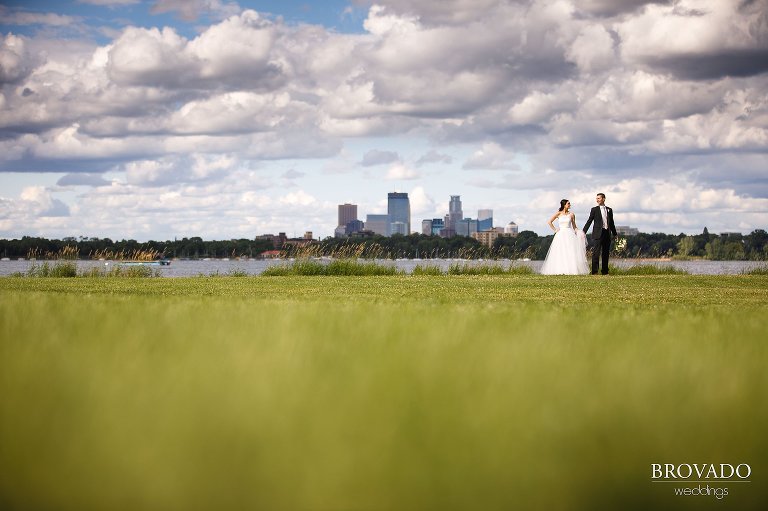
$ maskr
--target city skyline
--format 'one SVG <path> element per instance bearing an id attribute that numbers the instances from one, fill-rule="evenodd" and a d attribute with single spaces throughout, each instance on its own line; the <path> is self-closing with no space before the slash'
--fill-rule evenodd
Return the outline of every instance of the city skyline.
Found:
<path id="1" fill-rule="evenodd" d="M 343 237 L 365 231 L 386 236 L 397 234 L 413 234 L 438 235 L 442 237 L 452 237 L 456 235 L 470 236 L 474 233 L 493 230 L 495 227 L 503 231 L 504 227 L 494 226 L 493 210 L 486 208 L 478 210 L 476 219 L 464 216 L 460 195 L 450 195 L 446 214 L 441 218 L 421 219 L 421 230 L 413 229 L 410 211 L 410 201 L 407 193 L 389 192 L 388 197 L 388 210 L 386 215 L 380 214 L 366 214 L 367 227 L 358 217 L 358 208 L 357 204 L 346 203 L 338 205 L 338 224 L 334 232 L 334 237 Z M 517 225 L 513 220 L 506 225 Z"/>
<path id="2" fill-rule="evenodd" d="M 523 229 L 547 235 L 547 221 L 565 197 L 583 226 L 597 192 L 605 193 L 619 223 L 650 232 L 697 234 L 703 230 L 746 233 L 768 227 L 768 47 L 767 0 L 736 1 L 576 0 L 425 0 L 421 2 L 348 0 L 226 0 L 5 0 L 0 7 L 0 237 L 102 237 L 147 240 L 199 236 L 208 239 L 237 239 L 272 232 L 334 236 L 337 205 L 352 202 L 373 215 L 387 213 L 387 192 L 408 193 L 415 232 L 421 219 L 444 217 L 444 198 L 460 191 L 466 212 L 492 208 L 499 224 L 514 221 Z"/>

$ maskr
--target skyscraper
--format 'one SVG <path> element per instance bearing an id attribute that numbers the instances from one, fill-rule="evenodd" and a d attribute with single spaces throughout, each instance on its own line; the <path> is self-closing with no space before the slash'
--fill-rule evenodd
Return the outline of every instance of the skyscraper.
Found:
<path id="1" fill-rule="evenodd" d="M 388 236 L 388 215 L 374 214 L 368 214 L 366 218 L 365 224 L 365 228 L 379 235 Z"/>
<path id="2" fill-rule="evenodd" d="M 430 234 L 434 235 L 439 236 L 442 230 L 444 230 L 444 219 L 440 218 L 434 218 L 436 219 L 432 219 L 432 233 Z"/>
<path id="3" fill-rule="evenodd" d="M 459 221 L 457 221 L 455 231 L 456 235 L 465 236 L 469 237 L 474 233 L 478 232 L 478 221 L 470 218 L 466 218 Z"/>
<path id="4" fill-rule="evenodd" d="M 477 231 L 479 232 L 491 230 L 493 227 L 493 209 L 479 209 L 478 212 L 478 220 Z"/>
<path id="5" fill-rule="evenodd" d="M 344 204 L 338 205 L 338 224 L 334 232 L 335 237 L 342 237 L 347 236 L 352 232 L 357 232 L 362 229 L 356 229 L 357 222 L 361 223 L 357 217 L 357 205 L 346 203 Z M 355 226 L 350 227 L 350 223 Z"/>
<path id="6" fill-rule="evenodd" d="M 388 194 L 388 231 L 387 235 L 391 235 L 395 233 L 410 234 L 411 230 L 410 215 L 410 203 L 407 193 L 401 193 L 393 192 Z"/>
<path id="7" fill-rule="evenodd" d="M 449 229 L 455 230 L 457 222 L 463 219 L 462 202 L 461 204 L 460 196 L 450 196 L 449 209 L 447 220 L 446 228 Z"/>
<path id="8" fill-rule="evenodd" d="M 350 204 L 346 203 L 344 204 L 338 205 L 338 226 L 346 226 L 350 222 L 357 219 L 357 210 L 358 206 L 355 204 Z"/>

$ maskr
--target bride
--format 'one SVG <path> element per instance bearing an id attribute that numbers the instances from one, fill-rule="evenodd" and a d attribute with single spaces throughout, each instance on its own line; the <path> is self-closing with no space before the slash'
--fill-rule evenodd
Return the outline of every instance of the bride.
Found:
<path id="1" fill-rule="evenodd" d="M 574 275 L 590 273 L 586 258 L 586 235 L 576 227 L 575 216 L 570 210 L 571 204 L 566 198 L 560 202 L 560 209 L 548 220 L 548 225 L 556 232 L 548 252 L 544 263 L 541 269 L 541 274 L 548 275 L 563 274 Z M 552 223 L 557 219 L 557 229 Z"/>

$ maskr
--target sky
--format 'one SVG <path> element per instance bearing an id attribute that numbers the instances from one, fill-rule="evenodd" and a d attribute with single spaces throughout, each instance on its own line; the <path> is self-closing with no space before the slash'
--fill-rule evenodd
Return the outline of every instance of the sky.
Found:
<path id="1" fill-rule="evenodd" d="M 477 218 L 477 209 L 493 209 L 497 227 L 513 221 L 522 229 L 548 234 L 547 222 L 564 198 L 570 199 L 579 224 L 583 225 L 599 191 L 605 194 L 618 224 L 661 233 L 746 232 L 768 228 L 768 0 L 303 0 L 258 1 L 198 0 L 0 0 L 0 239 L 27 236 L 161 240 L 197 236 L 207 240 L 243 238 L 281 232 L 298 237 L 311 230 L 317 239 L 333 235 L 339 203 L 357 203 L 359 216 L 386 213 L 387 192 L 407 192 L 411 198 L 412 230 L 419 231 L 422 218 L 443 218 L 451 195 L 461 195 L 465 217 Z"/>

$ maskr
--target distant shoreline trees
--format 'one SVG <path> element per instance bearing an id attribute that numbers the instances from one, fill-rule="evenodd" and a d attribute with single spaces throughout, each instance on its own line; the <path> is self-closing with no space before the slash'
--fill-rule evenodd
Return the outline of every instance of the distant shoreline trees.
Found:
<path id="1" fill-rule="evenodd" d="M 301 240 L 276 247 L 270 239 L 239 239 L 206 241 L 199 237 L 184 238 L 179 240 L 139 242 L 135 240 L 114 241 L 108 238 L 65 238 L 60 240 L 26 236 L 19 239 L 0 239 L 0 257 L 16 259 L 97 259 L 132 258 L 137 254 L 154 258 L 202 259 L 207 258 L 260 258 L 263 254 L 278 250 L 281 257 L 320 256 L 378 258 L 419 258 L 423 259 L 442 258 L 490 259 L 501 258 L 541 260 L 545 258 L 553 236 L 540 236 L 531 231 L 523 231 L 514 237 L 499 237 L 491 248 L 474 239 L 461 236 L 446 238 L 416 234 L 385 237 L 376 235 L 360 238 L 328 238 L 318 241 Z M 654 233 L 626 236 L 627 244 L 625 251 L 618 257 L 728 260 L 768 260 L 768 233 L 761 228 L 747 235 L 736 233 L 722 235 L 710 234 L 705 227 L 703 233 L 695 235 Z"/>

